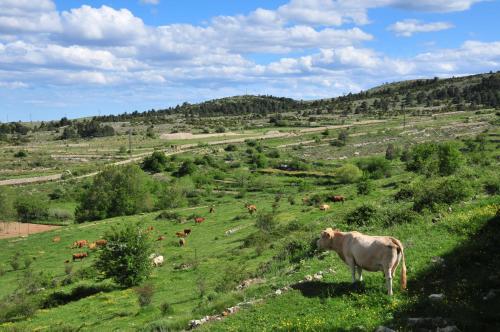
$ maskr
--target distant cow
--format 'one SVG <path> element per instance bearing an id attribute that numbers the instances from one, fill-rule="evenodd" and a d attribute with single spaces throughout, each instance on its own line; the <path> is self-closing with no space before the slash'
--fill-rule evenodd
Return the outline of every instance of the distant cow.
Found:
<path id="1" fill-rule="evenodd" d="M 330 200 L 334 203 L 336 202 L 340 202 L 344 203 L 346 199 L 345 198 L 344 196 L 340 195 L 336 195 L 331 197 L 330 196 Z"/>
<path id="2" fill-rule="evenodd" d="M 88 257 L 88 253 L 84 252 L 85 253 L 76 253 L 72 255 L 72 259 L 73 261 L 77 260 L 81 260 L 87 257 Z"/>
<path id="3" fill-rule="evenodd" d="M 96 242 L 91 242 L 93 243 L 89 243 L 88 248 L 91 250 L 97 249 L 95 248 L 97 247 Z"/>
<path id="4" fill-rule="evenodd" d="M 54 238 L 53 236 L 52 242 L 57 243 L 61 241 L 61 237 L 59 236 L 55 236 Z"/>
<path id="5" fill-rule="evenodd" d="M 245 206 L 250 214 L 252 214 L 257 211 L 257 209 L 256 205 L 250 204 L 245 204 Z"/>
<path id="6" fill-rule="evenodd" d="M 362 281 L 362 269 L 373 272 L 377 271 L 381 271 L 385 274 L 387 290 L 389 295 L 393 295 L 392 285 L 392 281 L 395 271 L 402 259 L 401 280 L 401 288 L 406 289 L 406 269 L 403 244 L 395 238 L 387 236 L 373 236 L 365 235 L 355 231 L 351 232 L 342 232 L 328 228 L 321 232 L 320 238 L 317 242 L 318 249 L 329 250 L 334 250 L 345 263 L 351 268 L 352 276 L 352 281 L 356 282 L 356 271 L 358 272 L 360 281 Z"/>
<path id="7" fill-rule="evenodd" d="M 184 238 L 180 238 L 179 241 L 179 246 L 183 247 L 184 246 L 186 245 L 186 240 Z"/>
<path id="8" fill-rule="evenodd" d="M 157 240 L 157 241 L 161 241 L 165 239 L 165 236 L 162 235 L 158 237 Z"/>
<path id="9" fill-rule="evenodd" d="M 196 224 L 199 224 L 205 221 L 205 218 L 201 217 L 195 217 L 194 220 Z"/>
<path id="10" fill-rule="evenodd" d="M 176 236 L 179 238 L 183 238 L 187 236 L 188 235 L 184 232 L 176 232 Z"/>
<path id="11" fill-rule="evenodd" d="M 147 226 L 147 232 L 150 232 L 154 230 L 154 227 L 153 226 L 149 226 L 148 228 Z"/>
<path id="12" fill-rule="evenodd" d="M 325 211 L 331 208 L 330 207 L 330 206 L 326 204 L 321 204 L 319 207 L 319 208 L 321 211 Z"/>
<path id="13" fill-rule="evenodd" d="M 82 248 L 86 246 L 88 246 L 88 241 L 86 240 L 78 240 L 74 242 L 73 245 L 74 248 Z"/>
<path id="14" fill-rule="evenodd" d="M 164 257 L 162 255 L 158 255 L 160 256 L 157 256 L 152 259 L 152 263 L 154 267 L 158 267 L 162 265 L 163 265 L 164 259 Z"/>
<path id="15" fill-rule="evenodd" d="M 188 235 L 191 233 L 191 229 L 184 229 L 183 233 L 184 232 L 187 236 Z"/>
<path id="16" fill-rule="evenodd" d="M 101 247 L 106 245 L 108 241 L 104 239 L 98 239 L 100 240 L 96 240 L 95 243 L 98 247 Z"/>

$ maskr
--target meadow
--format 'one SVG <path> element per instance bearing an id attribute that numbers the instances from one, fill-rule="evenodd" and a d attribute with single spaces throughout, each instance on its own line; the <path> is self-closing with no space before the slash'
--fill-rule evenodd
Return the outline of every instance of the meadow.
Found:
<path id="1" fill-rule="evenodd" d="M 148 126 L 139 127 L 132 155 L 118 152 L 128 142 L 128 127 L 121 125 L 122 135 L 75 142 L 71 144 L 54 141 L 20 147 L 2 146 L 2 161 L 10 171 L 3 171 L 2 178 L 37 175 L 31 164 L 46 157 L 49 161 L 43 174 L 82 169 L 82 174 L 101 170 L 110 163 L 157 151 L 172 153 L 174 144 L 181 148 L 168 161 L 165 170 L 147 173 L 152 208 L 136 214 L 78 223 L 76 210 L 95 179 L 72 176 L 60 181 L 1 188 L 3 196 L 13 201 L 23 196 L 37 197 L 47 206 L 47 216 L 35 222 L 65 225 L 59 229 L 22 238 L 0 240 L 0 331 L 171 331 L 188 329 L 190 320 L 221 313 L 227 308 L 243 302 L 241 311 L 222 320 L 201 325 L 201 331 L 372 331 L 382 324 L 397 330 L 416 330 L 407 319 L 413 317 L 444 317 L 448 322 L 427 322 L 427 329 L 455 325 L 463 331 L 500 329 L 499 294 L 488 299 L 488 293 L 500 287 L 498 244 L 499 193 L 498 114 L 492 109 L 419 116 L 393 116 L 381 117 L 355 116 L 343 120 L 344 128 L 334 119 L 323 119 L 313 126 L 278 128 L 283 137 L 259 137 L 269 131 L 277 131 L 263 120 L 252 121 L 236 142 L 233 137 L 167 141 L 158 137 L 173 128 L 156 126 L 157 136 L 148 138 L 139 133 Z M 103 238 L 113 228 L 121 228 L 130 223 L 138 223 L 142 229 L 153 227 L 150 237 L 155 252 L 166 257 L 163 266 L 154 269 L 146 284 L 153 288 L 152 303 L 140 306 L 135 288 L 124 288 L 108 280 L 101 280 L 94 264 L 100 251 L 89 251 L 90 257 L 80 261 L 65 263 L 74 253 L 88 250 L 71 248 L 73 241 L 84 239 L 92 241 Z M 349 270 L 335 253 L 317 254 L 311 244 L 325 227 L 395 236 L 404 243 L 409 278 L 408 291 L 398 291 L 399 269 L 395 281 L 395 295 L 389 298 L 385 293 L 383 277 L 380 273 L 366 273 L 363 283 L 351 286 Z M 404 155 L 421 143 L 450 143 L 459 154 L 460 163 L 449 175 L 410 169 Z M 185 247 L 180 247 L 174 233 L 192 228 Z M 187 160 L 194 160 L 192 173 L 183 176 L 175 175 Z M 181 203 L 173 204 L 174 198 L 167 192 L 173 188 L 184 195 Z M 330 195 L 344 195 L 347 199 L 344 204 L 328 202 Z M 324 271 L 322 280 L 298 282 L 320 271 Z M 258 277 L 259 283 L 238 289 L 240 282 Z M 2 219 L 16 218 L 15 208 L 3 211 Z M 427 296 L 443 292 L 444 301 L 432 302 Z M 447 186 L 462 193 L 455 198 L 447 198 L 450 192 L 443 191 Z M 245 203 L 256 204 L 257 214 L 248 213 Z M 27 156 L 22 158 L 12 156 L 19 149 L 27 150 Z M 355 165 L 360 174 L 345 171 L 347 165 Z M 87 159 L 54 158 L 55 153 Z M 319 211 L 319 203 L 330 204 L 330 210 Z M 202 224 L 194 224 L 194 216 L 206 218 Z M 389 156 L 389 144 L 397 151 Z M 210 206 L 215 206 L 215 213 L 209 213 Z M 52 242 L 57 235 L 61 242 Z M 131 164 L 140 164 L 140 158 Z"/>

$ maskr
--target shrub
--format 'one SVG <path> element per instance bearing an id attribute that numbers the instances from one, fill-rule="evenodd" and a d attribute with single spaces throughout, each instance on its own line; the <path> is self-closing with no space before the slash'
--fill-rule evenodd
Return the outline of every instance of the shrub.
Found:
<path id="1" fill-rule="evenodd" d="M 388 144 L 385 155 L 385 158 L 388 160 L 394 160 L 400 157 L 401 153 L 401 149 L 397 146 L 393 145 L 395 144 L 389 143 L 391 144 Z"/>
<path id="2" fill-rule="evenodd" d="M 267 233 L 270 233 L 276 228 L 277 224 L 276 218 L 274 213 L 266 212 L 260 212 L 257 214 L 256 223 L 256 227 L 260 230 Z"/>
<path id="3" fill-rule="evenodd" d="M 257 154 L 253 154 L 250 159 L 250 165 L 251 163 L 254 168 L 264 168 L 268 166 L 268 161 L 264 154 L 260 153 L 255 153 Z"/>
<path id="4" fill-rule="evenodd" d="M 0 187 L 0 214 L 3 218 L 7 219 L 13 216 L 14 214 L 13 194 L 11 189 L 7 187 Z"/>
<path id="5" fill-rule="evenodd" d="M 341 130 L 338 135 L 338 141 L 342 143 L 341 144 L 342 146 L 346 145 L 346 144 L 348 137 L 348 131 L 346 130 Z"/>
<path id="6" fill-rule="evenodd" d="M 407 170 L 423 174 L 425 174 L 429 176 L 436 173 L 438 169 L 437 150 L 437 145 L 434 143 L 423 143 L 414 146 L 408 153 L 406 164 Z"/>
<path id="7" fill-rule="evenodd" d="M 237 150 L 237 146 L 234 144 L 228 144 L 225 148 L 224 150 L 228 152 L 238 151 Z"/>
<path id="8" fill-rule="evenodd" d="M 373 185 L 372 181 L 366 178 L 365 178 L 358 182 L 357 185 L 357 194 L 360 195 L 367 195 L 372 191 L 374 186 Z"/>
<path id="9" fill-rule="evenodd" d="M 353 183 L 359 180 L 362 176 L 362 172 L 356 165 L 350 164 L 345 164 L 345 165 L 341 167 L 336 170 L 336 176 L 340 182 L 345 184 L 349 183 Z"/>
<path id="10" fill-rule="evenodd" d="M 145 307 L 150 305 L 151 304 L 154 293 L 154 288 L 152 284 L 151 283 L 147 283 L 141 286 L 137 287 L 134 288 L 134 289 L 138 297 L 138 302 L 140 306 L 141 307 Z"/>
<path id="11" fill-rule="evenodd" d="M 160 310 L 163 316 L 170 315 L 170 314 L 174 313 L 174 311 L 172 305 L 167 302 L 163 302 L 160 306 Z"/>
<path id="12" fill-rule="evenodd" d="M 189 202 L 188 198 L 193 197 L 196 193 L 194 185 L 190 179 L 191 178 L 187 177 L 182 179 L 165 185 L 160 191 L 158 200 L 156 206 L 160 209 L 168 209 L 182 207 L 187 206 Z"/>
<path id="13" fill-rule="evenodd" d="M 409 208 L 402 206 L 393 205 L 385 211 L 384 222 L 384 226 L 390 226 L 407 223 L 411 223 L 417 219 L 418 215 L 416 212 Z"/>
<path id="14" fill-rule="evenodd" d="M 63 209 L 55 208 L 49 210 L 49 217 L 52 218 L 53 218 L 59 221 L 64 221 L 71 220 L 73 217 L 72 213 L 69 211 Z"/>
<path id="15" fill-rule="evenodd" d="M 152 155 L 145 158 L 142 164 L 142 169 L 146 171 L 154 172 L 156 173 L 164 171 L 167 166 L 168 162 L 168 159 L 164 152 L 159 151 L 155 151 Z"/>
<path id="16" fill-rule="evenodd" d="M 391 163 L 386 159 L 382 157 L 370 157 L 362 159 L 357 162 L 359 168 L 366 172 L 369 177 L 375 179 L 379 179 L 385 177 L 389 177 L 391 174 Z"/>
<path id="17" fill-rule="evenodd" d="M 13 270 L 19 270 L 20 266 L 21 253 L 16 251 L 9 261 L 9 263 L 11 266 Z"/>
<path id="18" fill-rule="evenodd" d="M 109 243 L 99 251 L 99 255 L 95 263 L 95 267 L 106 277 L 112 279 L 117 283 L 122 286 L 128 287 L 137 285 L 146 279 L 151 274 L 151 263 L 149 256 L 152 251 L 152 243 L 146 232 L 142 230 L 139 224 L 130 224 L 121 229 L 114 228 L 107 232 L 104 237 Z"/>
<path id="19" fill-rule="evenodd" d="M 397 192 L 395 193 L 394 198 L 396 201 L 407 200 L 413 198 L 415 193 L 413 188 L 409 186 L 407 186 L 402 188 Z"/>
<path id="20" fill-rule="evenodd" d="M 270 150 L 267 154 L 267 157 L 272 158 L 280 158 L 280 153 L 278 149 L 274 149 Z"/>
<path id="21" fill-rule="evenodd" d="M 500 180 L 497 176 L 497 178 L 490 178 L 486 180 L 483 186 L 485 191 L 488 195 L 498 195 L 500 192 Z"/>
<path id="22" fill-rule="evenodd" d="M 19 158 L 24 158 L 28 156 L 28 153 L 26 151 L 22 150 L 19 151 L 14 154 L 14 157 Z"/>
<path id="23" fill-rule="evenodd" d="M 364 204 L 352 210 L 346 217 L 346 223 L 350 225 L 361 226 L 367 226 L 375 224 L 380 221 L 381 218 L 379 210 L 374 206 L 366 204 Z"/>
<path id="24" fill-rule="evenodd" d="M 175 212 L 167 211 L 163 211 L 155 218 L 158 220 L 162 220 L 160 219 L 175 221 L 180 223 L 182 221 L 182 217 L 179 213 Z"/>
<path id="25" fill-rule="evenodd" d="M 281 250 L 275 258 L 283 260 L 283 259 L 287 259 L 292 263 L 298 263 L 304 259 L 313 257 L 317 247 L 316 243 L 317 239 L 316 237 L 304 236 L 306 237 L 300 237 L 294 238 L 286 242 L 283 246 Z"/>
<path id="26" fill-rule="evenodd" d="M 183 162 L 178 170 L 175 175 L 179 177 L 183 177 L 187 175 L 191 175 L 195 173 L 197 169 L 197 168 L 193 160 L 189 159 Z"/>
<path id="27" fill-rule="evenodd" d="M 463 158 L 461 153 L 455 145 L 451 143 L 443 143 L 438 146 L 439 171 L 440 175 L 446 176 L 454 173 L 460 168 L 463 163 Z"/>
<path id="28" fill-rule="evenodd" d="M 9 299 L 0 303 L 0 322 L 12 321 L 16 319 L 23 319 L 31 317 L 34 315 L 38 307 L 37 303 L 29 297 L 23 294 L 16 294 L 9 297 Z"/>
<path id="29" fill-rule="evenodd" d="M 146 174 L 136 165 L 126 165 L 128 166 L 110 167 L 96 175 L 91 186 L 80 198 L 79 205 L 76 210 L 76 219 L 80 222 L 92 220 L 98 220 L 111 217 L 123 215 L 130 215 L 149 210 L 152 208 L 152 199 L 149 190 L 149 180 Z"/>
<path id="30" fill-rule="evenodd" d="M 15 208 L 17 212 L 18 219 L 23 222 L 27 222 L 39 220 L 46 220 L 48 216 L 48 201 L 39 196 L 35 195 L 31 195 L 29 196 L 25 196 L 19 197 L 15 203 Z"/>
<path id="31" fill-rule="evenodd" d="M 421 211 L 426 208 L 433 210 L 435 210 L 436 206 L 440 204 L 451 204 L 467 198 L 471 191 L 469 182 L 466 181 L 460 178 L 452 177 L 448 177 L 432 181 L 428 181 L 424 184 L 417 186 L 418 189 L 415 194 L 413 209 L 416 211 Z"/>
<path id="32" fill-rule="evenodd" d="M 59 188 L 56 188 L 50 193 L 48 195 L 51 200 L 58 200 L 62 198 L 65 194 L 65 192 L 62 188 L 58 187 Z"/>

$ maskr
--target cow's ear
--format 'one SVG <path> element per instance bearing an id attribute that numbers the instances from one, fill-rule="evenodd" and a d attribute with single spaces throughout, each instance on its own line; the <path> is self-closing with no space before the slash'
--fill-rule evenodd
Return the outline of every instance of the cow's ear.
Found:
<path id="1" fill-rule="evenodd" d="M 321 234 L 321 238 L 327 239 L 325 238 L 330 238 L 330 233 L 326 231 L 322 231 Z"/>

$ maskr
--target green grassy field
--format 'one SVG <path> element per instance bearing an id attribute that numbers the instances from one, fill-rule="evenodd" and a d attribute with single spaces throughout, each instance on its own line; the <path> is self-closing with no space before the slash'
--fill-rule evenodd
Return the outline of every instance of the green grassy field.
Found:
<path id="1" fill-rule="evenodd" d="M 173 163 L 178 166 L 183 159 L 211 155 L 221 166 L 199 166 L 192 178 L 198 196 L 185 207 L 170 209 L 185 218 L 185 224 L 156 218 L 159 211 L 78 224 L 69 225 L 54 231 L 0 241 L 0 297 L 6 301 L 20 289 L 31 283 L 38 285 L 30 297 L 44 304 L 28 318 L 14 316 L 0 324 L 0 330 L 11 331 L 77 331 L 162 331 L 186 329 L 190 320 L 221 313 L 224 309 L 241 302 L 258 301 L 220 322 L 203 325 L 199 330 L 228 331 L 356 331 L 371 331 L 381 324 L 401 330 L 410 330 L 407 317 L 445 317 L 463 330 L 494 329 L 500 327 L 499 315 L 493 309 L 498 304 L 498 296 L 490 300 L 482 300 L 489 290 L 499 288 L 496 266 L 500 261 L 496 253 L 488 260 L 483 257 L 498 245 L 498 214 L 500 195 L 485 193 L 484 184 L 490 180 L 498 180 L 498 128 L 488 123 L 496 117 L 492 111 L 479 114 L 465 112 L 435 117 L 407 117 L 407 128 L 402 128 L 401 117 L 350 129 L 346 146 L 332 146 L 329 142 L 336 139 L 340 129 L 331 129 L 327 136 L 317 132 L 263 140 L 259 148 L 267 155 L 278 147 L 279 157 L 268 157 L 273 174 L 263 174 L 261 169 L 249 170 L 248 150 L 257 149 L 248 143 L 238 143 L 235 151 L 225 151 L 212 146 L 184 152 Z M 395 201 L 394 194 L 411 185 L 435 180 L 406 170 L 403 161 L 390 161 L 390 174 L 372 180 L 373 190 L 367 195 L 357 194 L 357 183 L 341 184 L 335 176 L 335 170 L 344 164 L 363 161 L 365 157 L 384 154 L 389 142 L 400 146 L 428 141 L 456 141 L 463 149 L 464 143 L 457 140 L 462 135 L 473 137 L 489 128 L 485 152 L 479 157 L 466 152 L 464 164 L 456 176 L 467 180 L 471 191 L 465 199 L 420 212 L 410 222 L 389 224 L 377 221 L 363 226 L 348 224 L 345 218 L 362 204 L 371 204 L 381 211 L 396 209 L 411 210 L 412 200 Z M 306 242 L 327 227 L 395 236 L 405 245 L 409 284 L 407 293 L 396 290 L 393 298 L 386 296 L 381 273 L 365 273 L 365 282 L 356 286 L 350 285 L 350 272 L 336 255 L 290 258 L 290 243 Z M 155 289 L 152 305 L 140 308 L 135 290 L 121 288 L 106 280 L 97 280 L 98 272 L 91 266 L 99 253 L 91 251 L 88 259 L 67 264 L 72 254 L 88 249 L 70 249 L 74 241 L 84 239 L 92 241 L 103 237 L 107 230 L 137 221 L 145 229 L 152 225 L 151 239 L 155 252 L 165 256 L 165 265 L 155 268 L 150 280 Z M 48 201 L 49 207 L 74 213 L 78 198 L 93 179 L 17 186 L 11 195 L 37 194 L 47 196 L 60 188 L 63 196 Z M 348 198 L 345 204 L 332 204 L 329 211 L 320 211 L 316 205 L 304 205 L 302 199 L 316 194 L 340 194 Z M 255 224 L 262 212 L 272 213 L 277 222 L 274 231 L 264 237 Z M 302 173 L 277 171 L 273 166 L 287 163 L 298 158 L 311 167 Z M 252 277 L 263 278 L 263 283 L 236 291 L 237 283 Z M 192 228 L 186 247 L 179 247 L 175 232 Z M 304 277 L 325 270 L 324 280 L 298 284 Z M 429 303 L 427 295 L 442 292 L 447 296 L 443 303 Z M 257 205 L 259 214 L 250 216 L 243 205 L 248 202 Z M 9 262 L 19 251 L 21 266 L 16 271 Z M 207 218 L 204 223 L 196 226 L 191 218 L 195 215 Z M 274 291 L 288 285 L 291 290 L 277 297 Z M 442 257 L 450 271 L 435 262 L 435 257 Z M 175 178 L 168 172 L 151 176 L 157 181 L 158 177 Z M 162 314 L 161 306 L 167 303 L 173 310 Z M 209 205 L 215 205 L 216 213 L 209 214 Z M 466 268 L 473 259 L 474 273 Z M 61 236 L 60 243 L 51 242 L 54 236 Z M 98 142 L 111 144 L 110 137 Z M 166 240 L 155 241 L 162 234 Z"/>

